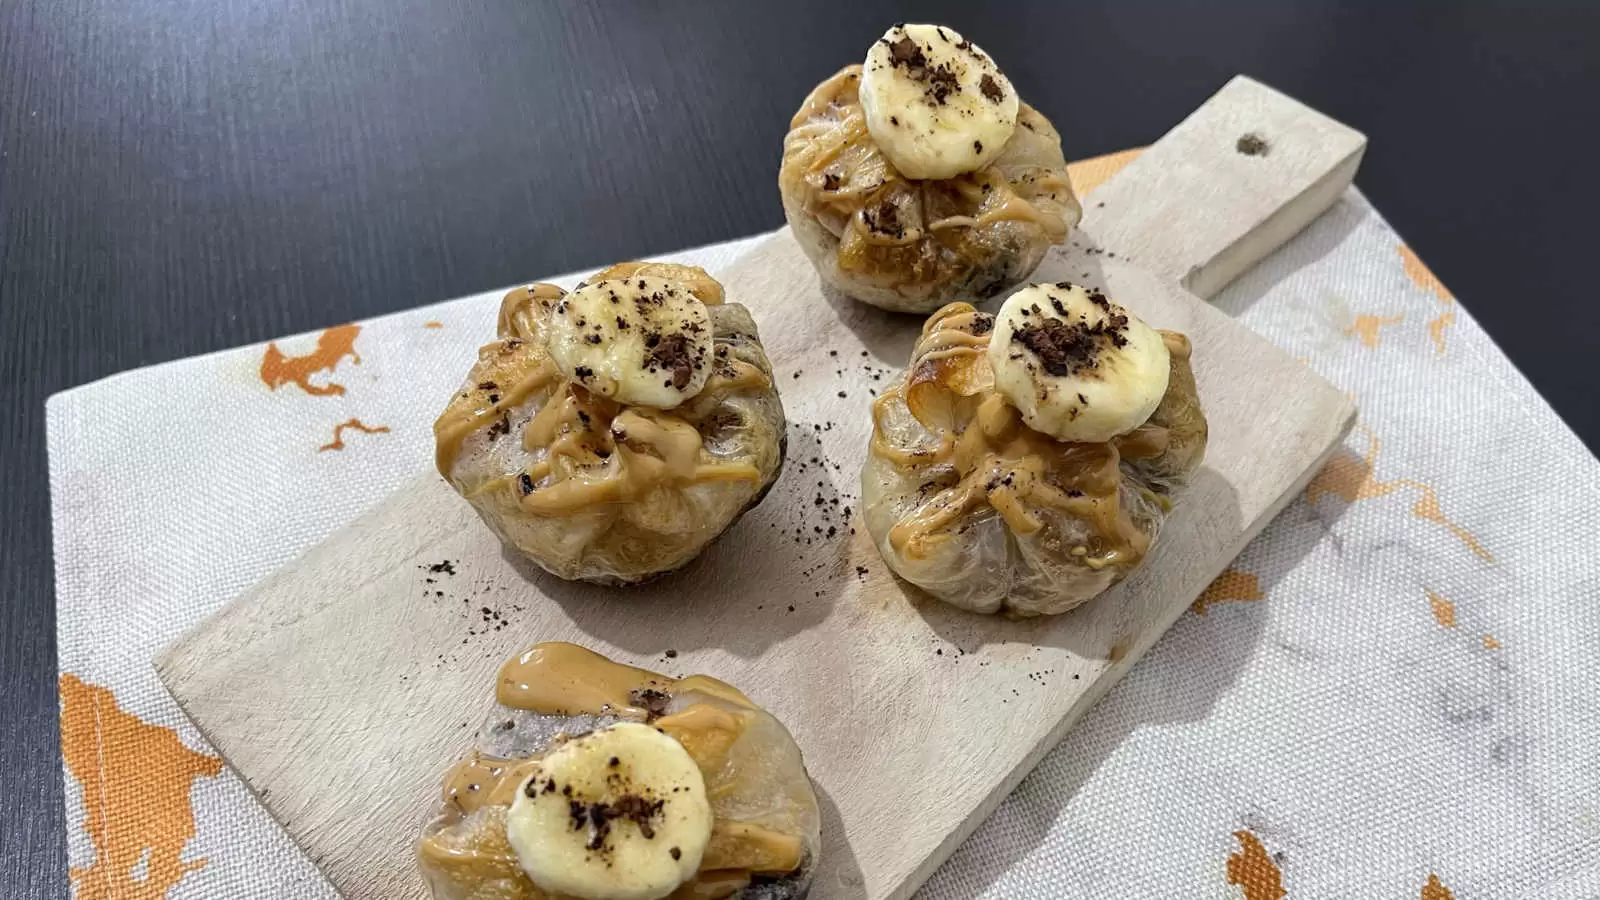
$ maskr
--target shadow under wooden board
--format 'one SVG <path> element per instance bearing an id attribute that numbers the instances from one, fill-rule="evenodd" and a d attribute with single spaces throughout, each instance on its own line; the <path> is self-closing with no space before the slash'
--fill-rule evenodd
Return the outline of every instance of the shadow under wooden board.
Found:
<path id="1" fill-rule="evenodd" d="M 1237 274 L 1314 217 L 1347 185 L 1363 146 L 1307 132 L 1303 150 L 1287 129 L 1275 149 L 1280 161 L 1252 200 L 1196 214 L 1183 195 L 1210 192 L 1238 163 L 1204 140 L 1215 121 L 1235 131 L 1242 103 L 1258 110 L 1245 124 L 1270 135 L 1292 115 L 1342 126 L 1249 81 L 1237 80 L 1145 155 L 1182 151 L 1190 171 L 1130 167 L 1097 192 L 1132 216 L 1154 202 L 1174 209 L 1165 227 L 1204 223 L 1231 236 L 1174 247 L 1133 235 L 1100 245 L 1117 220 L 1088 217 L 1071 245 L 1047 257 L 1034 281 L 1070 280 L 1099 287 L 1156 326 L 1188 334 L 1212 437 L 1204 466 L 1186 489 L 1147 562 L 1121 585 L 1068 615 L 1024 622 L 974 616 L 930 600 L 891 576 L 854 516 L 874 394 L 904 366 L 921 319 L 883 313 L 827 292 L 786 230 L 720 273 L 731 299 L 748 305 L 760 324 L 790 420 L 787 468 L 771 494 L 687 569 L 648 586 L 624 590 L 570 584 L 540 573 L 507 555 L 469 507 L 431 470 L 179 640 L 156 662 L 160 676 L 193 721 L 343 895 L 356 900 L 426 898 L 412 844 L 435 810 L 442 771 L 471 747 L 501 662 L 534 641 L 565 640 L 669 674 L 710 673 L 740 687 L 787 723 L 802 748 L 822 801 L 824 840 L 813 898 L 889 898 L 909 895 L 1320 467 L 1353 423 L 1355 409 L 1343 394 L 1264 340 L 1176 285 L 1116 257 L 1133 254 L 1155 270 L 1194 276 L 1221 260 Z"/>

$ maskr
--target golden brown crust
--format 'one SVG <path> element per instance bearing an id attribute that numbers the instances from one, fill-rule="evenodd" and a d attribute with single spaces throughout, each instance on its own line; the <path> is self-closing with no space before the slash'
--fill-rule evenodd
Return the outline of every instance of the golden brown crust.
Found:
<path id="1" fill-rule="evenodd" d="M 571 900 L 539 889 L 524 873 L 506 836 L 505 817 L 519 787 L 538 771 L 543 754 L 565 741 L 615 721 L 647 722 L 679 743 L 703 773 L 715 818 L 698 874 L 670 896 L 675 900 L 800 900 L 808 887 L 820 845 L 820 818 L 815 795 L 792 737 L 774 717 L 732 686 L 702 674 L 679 678 L 617 663 L 578 645 L 543 642 L 503 664 L 496 678 L 498 703 L 478 737 L 479 746 L 445 774 L 439 816 L 425 828 L 416 848 L 420 867 L 437 900 Z"/>
<path id="2" fill-rule="evenodd" d="M 878 150 L 868 132 L 857 94 L 860 65 L 847 67 L 815 88 L 792 120 L 779 179 L 786 215 L 799 241 L 828 283 L 857 299 L 893 310 L 928 312 L 952 300 L 979 300 L 1026 279 L 1052 244 L 1062 242 L 1082 213 L 1069 183 L 1056 132 L 1043 116 L 1022 103 L 1016 132 L 996 161 L 978 171 L 940 180 L 911 180 L 900 175 Z"/>
<path id="3" fill-rule="evenodd" d="M 1196 392 L 1186 337 L 1163 331 L 1172 365 L 1167 394 L 1149 422 L 1107 443 L 1066 443 L 1032 430 L 994 388 L 987 350 L 994 317 L 959 302 L 943 308 L 926 323 L 904 379 L 874 403 L 874 430 L 863 482 L 867 527 L 888 563 L 902 576 L 952 603 L 981 612 L 1005 611 L 1019 615 L 1063 613 L 1124 577 L 1145 557 L 1168 507 L 1170 491 L 1201 463 L 1207 430 Z"/>
<path id="4" fill-rule="evenodd" d="M 502 539 L 560 577 L 611 582 L 636 582 L 686 564 L 772 484 L 781 465 L 785 430 L 781 405 L 752 319 L 741 305 L 724 303 L 721 285 L 699 268 L 662 263 L 621 263 L 590 280 L 635 276 L 664 277 L 682 285 L 709 306 L 714 334 L 712 372 L 701 392 L 671 411 L 626 406 L 593 393 L 559 373 L 545 344 L 545 319 L 564 293 L 553 285 L 539 284 L 511 291 L 501 305 L 497 341 L 484 347 L 465 385 L 435 423 L 437 467 Z"/>

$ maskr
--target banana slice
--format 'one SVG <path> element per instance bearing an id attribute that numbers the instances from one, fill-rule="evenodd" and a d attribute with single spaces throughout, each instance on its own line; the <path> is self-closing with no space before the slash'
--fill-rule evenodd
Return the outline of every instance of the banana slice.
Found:
<path id="1" fill-rule="evenodd" d="M 1166 392 L 1170 373 L 1170 355 L 1160 333 L 1097 291 L 1065 282 L 1030 285 L 1011 296 L 999 310 L 988 351 L 996 388 L 1016 407 L 1029 427 L 1067 442 L 1104 442 L 1139 427 L 1153 414 Z"/>
<path id="2" fill-rule="evenodd" d="M 862 73 L 859 96 L 869 132 L 878 148 L 900 173 L 911 179 L 942 179 L 977 170 L 998 156 L 1016 128 L 1019 105 L 1017 94 L 991 58 L 952 29 L 932 24 L 895 25 L 869 50 Z"/>
<path id="3" fill-rule="evenodd" d="M 709 375 L 714 336 L 706 305 L 682 285 L 664 278 L 639 276 L 595 282 L 566 295 L 551 309 L 547 343 L 552 358 L 562 373 L 594 393 L 628 404 L 663 409 L 675 408 L 702 390 Z"/>
<path id="4" fill-rule="evenodd" d="M 583 900 L 659 900 L 695 875 L 711 835 L 713 816 L 702 773 L 683 746 L 659 730 L 642 724 L 622 722 L 573 739 L 549 752 L 520 787 L 506 817 L 506 834 L 523 871 L 541 890 Z"/>

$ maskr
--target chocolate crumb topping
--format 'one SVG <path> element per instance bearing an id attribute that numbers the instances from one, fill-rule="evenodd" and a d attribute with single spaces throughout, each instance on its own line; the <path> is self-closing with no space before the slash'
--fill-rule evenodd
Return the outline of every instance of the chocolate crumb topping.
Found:
<path id="1" fill-rule="evenodd" d="M 986 73 L 981 78 L 979 83 L 980 91 L 986 99 L 996 103 L 1001 102 L 1005 96 L 1004 90 L 992 76 Z"/>
<path id="2" fill-rule="evenodd" d="M 653 718 L 665 714 L 672 698 L 670 694 L 662 690 L 651 688 L 644 688 L 632 691 L 629 696 L 630 702 L 636 706 L 643 709 Z"/>
<path id="3" fill-rule="evenodd" d="M 519 479 L 519 486 L 521 493 L 525 496 L 532 493 L 534 489 L 534 485 L 530 475 L 525 472 L 520 474 Z"/>
<path id="4" fill-rule="evenodd" d="M 931 102 L 944 106 L 948 97 L 961 89 L 957 74 L 946 64 L 931 65 L 923 48 L 908 35 L 892 42 L 885 41 L 889 49 L 891 66 L 904 68 L 908 77 L 926 84 L 926 96 Z M 897 120 L 891 117 L 891 124 L 898 124 Z"/>
<path id="5" fill-rule="evenodd" d="M 1071 324 L 1053 318 L 1015 330 L 1011 339 L 1024 346 L 1036 356 L 1048 374 L 1056 376 L 1068 375 L 1095 368 L 1098 364 L 1099 350 L 1105 341 L 1118 348 L 1125 346 L 1127 341 L 1121 332 L 1129 322 L 1125 315 L 1116 314 L 1097 324 L 1075 323 Z"/>
<path id="6" fill-rule="evenodd" d="M 569 813 L 572 830 L 579 831 L 587 829 L 589 836 L 585 849 L 603 854 L 610 851 L 607 843 L 614 821 L 632 821 L 647 840 L 655 837 L 655 822 L 662 813 L 665 801 L 661 799 L 651 799 L 636 793 L 626 793 L 610 803 L 569 800 Z M 564 790 L 563 795 L 570 797 L 570 790 Z M 530 797 L 534 786 L 529 784 Z"/>
<path id="7" fill-rule="evenodd" d="M 975 336 L 980 336 L 988 333 L 993 330 L 994 322 L 993 317 L 989 315 L 981 315 L 974 318 L 971 328 L 971 333 Z"/>
<path id="8" fill-rule="evenodd" d="M 973 142 L 974 151 L 978 153 L 983 153 L 983 145 L 981 141 L 975 139 Z"/>
<path id="9" fill-rule="evenodd" d="M 828 172 L 823 174 L 823 190 L 830 192 L 837 191 L 843 182 L 840 176 L 832 172 Z"/>
<path id="10" fill-rule="evenodd" d="M 652 370 L 665 370 L 671 372 L 670 386 L 680 390 L 688 385 L 692 377 L 694 369 L 694 361 L 690 355 L 688 338 L 680 332 L 663 337 L 656 341 L 646 355 L 645 364 Z"/>
<path id="11" fill-rule="evenodd" d="M 669 848 L 669 854 L 674 861 L 681 859 L 681 850 L 677 846 Z"/>
<path id="12" fill-rule="evenodd" d="M 889 44 L 891 63 L 898 66 L 905 66 L 910 69 L 925 69 L 927 65 L 927 58 L 922 48 L 908 36 Z"/>
<path id="13" fill-rule="evenodd" d="M 929 84 L 928 95 L 937 105 L 944 105 L 949 96 L 960 91 L 959 80 L 955 72 L 945 65 L 941 64 L 930 69 L 926 77 Z"/>

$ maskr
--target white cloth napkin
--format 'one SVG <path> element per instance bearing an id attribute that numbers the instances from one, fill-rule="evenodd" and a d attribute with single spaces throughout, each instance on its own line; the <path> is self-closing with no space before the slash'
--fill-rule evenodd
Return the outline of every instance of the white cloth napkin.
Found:
<path id="1" fill-rule="evenodd" d="M 925 898 L 1212 897 L 1507 898 L 1600 897 L 1600 568 L 1595 552 L 1600 466 L 1358 192 L 1352 191 L 1305 233 L 1216 298 L 1216 304 L 1355 395 L 1363 418 L 1346 451 L 1250 546 L 1222 579 L 1069 735 L 923 889 Z M 51 397 L 48 413 L 69 840 L 76 898 L 332 898 L 332 889 L 214 756 L 158 683 L 149 661 L 170 639 L 367 509 L 431 458 L 431 422 L 492 327 L 499 291 L 363 322 L 347 354 L 341 337 L 307 335 L 123 374 Z M 718 273 L 758 237 L 671 255 Z M 320 450 L 349 419 L 387 432 L 344 431 L 342 449 Z M 1480 298 L 1478 302 L 1538 303 L 1531 298 Z"/>

